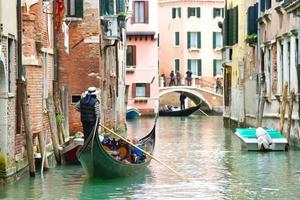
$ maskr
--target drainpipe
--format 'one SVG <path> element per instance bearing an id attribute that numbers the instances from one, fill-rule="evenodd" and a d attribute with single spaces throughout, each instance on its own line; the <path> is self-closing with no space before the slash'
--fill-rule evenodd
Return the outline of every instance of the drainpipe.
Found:
<path id="1" fill-rule="evenodd" d="M 24 69 L 22 63 L 22 13 L 21 0 L 17 0 L 17 30 L 18 46 L 17 50 L 18 66 L 18 80 L 21 81 L 22 81 L 22 77 L 24 74 Z"/>
<path id="2" fill-rule="evenodd" d="M 56 12 L 55 14 L 56 8 L 56 1 L 54 0 L 53 3 L 53 12 L 52 10 L 53 16 L 52 14 L 53 18 L 53 38 L 54 40 L 53 45 L 54 61 L 54 82 L 57 82 L 57 84 L 59 79 L 58 66 L 58 62 L 57 45 L 57 40 L 56 23 Z"/>
<path id="3" fill-rule="evenodd" d="M 258 57 L 259 71 L 258 78 L 257 76 L 259 83 L 259 95 L 257 111 L 257 127 L 261 126 L 262 124 L 262 120 L 264 105 L 264 97 L 265 91 L 264 86 L 265 78 L 264 71 L 262 63 L 261 47 L 261 41 L 260 28 L 260 24 L 261 23 L 257 22 L 257 51 Z M 258 20 L 261 16 L 261 4 L 259 0 L 258 1 Z"/>
<path id="4" fill-rule="evenodd" d="M 298 91 L 295 92 L 297 92 L 298 100 L 298 119 L 300 124 L 300 16 L 298 16 L 298 37 L 297 35 L 298 39 L 298 48 L 297 52 L 298 50 L 297 65 L 297 71 L 298 87 Z"/>

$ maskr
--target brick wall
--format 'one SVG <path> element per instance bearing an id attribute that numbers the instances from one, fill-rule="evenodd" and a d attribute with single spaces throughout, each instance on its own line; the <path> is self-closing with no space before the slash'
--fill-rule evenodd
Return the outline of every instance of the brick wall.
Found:
<path id="1" fill-rule="evenodd" d="M 75 103 L 72 103 L 72 95 L 80 95 L 91 86 L 99 87 L 99 80 L 94 76 L 87 76 L 91 73 L 99 73 L 99 59 L 100 55 L 99 46 L 99 42 L 96 41 L 92 42 L 86 40 L 91 40 L 91 38 L 97 38 L 99 34 L 99 30 L 98 9 L 89 7 L 89 4 L 85 4 L 84 17 L 82 20 L 76 21 L 68 21 L 69 27 L 69 55 L 64 51 L 63 42 L 63 35 L 60 31 L 58 35 L 59 44 L 58 42 L 59 56 L 59 82 L 60 86 L 68 86 L 69 92 L 69 96 L 68 100 L 69 106 L 69 120 L 70 132 L 75 132 L 81 130 L 81 124 L 79 114 L 74 108 Z"/>

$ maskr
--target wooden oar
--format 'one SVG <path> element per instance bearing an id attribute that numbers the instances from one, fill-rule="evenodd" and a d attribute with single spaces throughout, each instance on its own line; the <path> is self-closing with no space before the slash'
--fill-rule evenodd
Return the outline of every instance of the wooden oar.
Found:
<path id="1" fill-rule="evenodd" d="M 158 162 L 166 167 L 177 175 L 182 179 L 188 182 L 189 182 L 189 179 L 185 176 L 176 171 L 172 168 L 149 153 L 147 152 L 135 145 L 131 142 L 126 139 L 113 131 L 100 123 L 99 125 L 110 132 L 111 133 L 119 138 L 125 142 L 136 148 L 141 151 L 145 154 Z"/>

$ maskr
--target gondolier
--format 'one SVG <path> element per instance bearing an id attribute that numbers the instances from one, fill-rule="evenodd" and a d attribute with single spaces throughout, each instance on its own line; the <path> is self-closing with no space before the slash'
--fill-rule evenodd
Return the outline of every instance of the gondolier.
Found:
<path id="1" fill-rule="evenodd" d="M 90 87 L 89 86 L 88 91 L 85 92 L 85 97 L 80 100 L 75 106 L 76 110 L 80 112 L 81 116 L 80 116 L 83 128 L 84 137 L 84 141 L 86 141 L 89 136 L 92 132 L 98 118 L 98 122 L 99 124 L 100 118 L 100 108 L 99 104 L 100 104 L 99 100 L 97 98 L 98 90 L 97 92 L 96 87 Z M 97 127 L 96 132 L 98 131 L 98 124 Z"/>

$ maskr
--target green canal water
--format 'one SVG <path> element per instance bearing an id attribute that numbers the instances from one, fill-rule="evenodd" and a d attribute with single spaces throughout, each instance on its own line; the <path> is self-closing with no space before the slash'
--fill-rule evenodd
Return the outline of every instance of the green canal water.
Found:
<path id="1" fill-rule="evenodd" d="M 81 166 L 60 166 L 52 169 L 43 176 L 37 175 L 34 179 L 27 176 L 16 183 L 0 190 L 0 199 L 179 199 L 235 199 L 239 200 L 256 199 L 300 199 L 300 177 L 297 173 L 300 169 L 300 151 L 294 150 L 287 152 L 274 152 L 262 153 L 241 151 L 240 141 L 236 137 L 231 130 L 223 127 L 222 117 L 217 116 L 209 117 L 192 116 L 187 118 L 178 118 L 162 117 L 158 120 L 155 156 L 179 172 L 189 177 L 190 182 L 183 181 L 172 172 L 160 164 L 153 160 L 145 173 L 129 178 L 106 180 L 87 179 Z M 143 135 L 150 130 L 153 124 L 153 119 L 148 118 L 128 122 L 128 129 L 129 135 Z"/>

